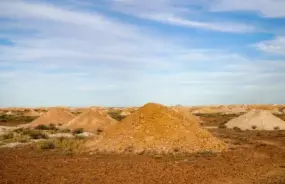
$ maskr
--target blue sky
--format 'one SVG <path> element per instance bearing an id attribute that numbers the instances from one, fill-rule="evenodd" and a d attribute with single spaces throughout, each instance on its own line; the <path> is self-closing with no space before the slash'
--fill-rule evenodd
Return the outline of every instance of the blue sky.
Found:
<path id="1" fill-rule="evenodd" d="M 280 104 L 285 102 L 285 0 L 151 0 L 0 0 L 0 107 L 21 106 L 55 106 L 59 105 L 76 106 L 102 105 L 107 106 L 138 106 L 151 101 L 171 105 L 181 104 L 186 105 L 262 103 Z"/>

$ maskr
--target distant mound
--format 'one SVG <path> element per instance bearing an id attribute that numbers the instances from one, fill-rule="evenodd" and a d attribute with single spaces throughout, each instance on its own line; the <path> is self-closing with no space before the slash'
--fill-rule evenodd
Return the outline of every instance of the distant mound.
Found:
<path id="1" fill-rule="evenodd" d="M 111 124 L 115 124 L 116 122 L 116 120 L 112 119 L 105 110 L 102 110 L 90 108 L 90 109 L 84 111 L 83 113 L 79 115 L 63 126 L 65 128 L 67 128 L 73 130 L 80 128 L 83 128 L 85 132 L 86 131 L 94 133 L 97 133 L 98 131 L 102 131 L 108 126 Z"/>
<path id="2" fill-rule="evenodd" d="M 232 128 L 236 127 L 241 129 L 242 130 L 253 130 L 251 129 L 260 130 L 271 130 L 280 129 L 285 130 L 285 122 L 275 116 L 268 111 L 262 110 L 251 110 L 251 111 L 236 118 L 231 120 L 227 123 L 225 124 L 227 128 Z"/>
<path id="3" fill-rule="evenodd" d="M 76 116 L 67 111 L 61 108 L 52 108 L 45 113 L 41 115 L 41 116 L 25 126 L 31 127 L 35 127 L 39 125 L 48 125 L 52 124 L 57 125 L 63 125 L 67 123 Z"/>
<path id="4" fill-rule="evenodd" d="M 40 113 L 37 112 L 33 110 L 29 110 L 28 112 L 24 113 L 24 117 L 25 116 L 33 117 L 40 116 Z"/>
<path id="5" fill-rule="evenodd" d="M 128 151 L 133 151 L 137 153 L 144 152 L 168 153 L 177 152 L 190 152 L 188 153 L 203 151 L 221 151 L 226 147 L 221 141 L 214 137 L 207 131 L 200 128 L 199 123 L 183 113 L 172 110 L 171 109 L 159 104 L 149 103 L 140 108 L 124 119 L 119 123 L 111 126 L 102 133 L 99 138 L 88 142 L 86 146 L 93 150 L 101 152 L 113 152 L 118 153 Z"/>

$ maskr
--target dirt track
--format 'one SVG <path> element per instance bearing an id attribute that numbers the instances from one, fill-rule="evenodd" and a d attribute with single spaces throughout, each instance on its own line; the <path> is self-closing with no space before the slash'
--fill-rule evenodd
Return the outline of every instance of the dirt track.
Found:
<path id="1" fill-rule="evenodd" d="M 0 183 L 12 184 L 15 183 L 20 184 L 48 183 L 52 184 L 63 183 L 76 183 L 81 184 L 96 183 L 100 184 L 109 183 L 126 183 L 130 184 L 145 183 L 150 184 L 185 183 L 189 184 L 193 183 L 202 184 L 246 184 L 250 183 L 265 184 L 285 184 L 285 145 L 284 141 L 285 137 L 285 132 L 265 133 L 249 132 L 236 132 L 220 129 L 215 130 L 211 130 L 217 136 L 226 141 L 234 144 L 236 148 L 224 153 L 216 155 L 202 153 L 194 155 L 177 158 L 168 157 L 158 158 L 154 158 L 143 156 L 85 155 L 69 156 L 65 156 L 56 151 L 49 151 L 39 152 L 30 147 L 10 149 L 0 149 Z"/>

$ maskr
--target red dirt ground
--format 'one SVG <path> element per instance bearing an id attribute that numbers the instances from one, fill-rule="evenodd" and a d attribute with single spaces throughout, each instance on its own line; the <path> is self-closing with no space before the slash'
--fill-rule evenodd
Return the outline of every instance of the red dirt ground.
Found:
<path id="1" fill-rule="evenodd" d="M 235 147 L 228 151 L 220 154 L 208 153 L 203 153 L 192 155 L 176 157 L 152 157 L 140 155 L 127 155 L 123 156 L 113 155 L 90 155 L 84 154 L 80 155 L 66 156 L 55 150 L 47 151 L 37 151 L 30 147 L 15 148 L 11 149 L 4 148 L 0 149 L 0 184 L 33 184 L 37 183 L 52 184 L 116 184 L 137 184 L 141 183 L 152 184 L 213 184 L 285 184 L 285 131 L 267 132 L 253 132 L 249 131 L 241 132 L 235 132 L 231 130 L 223 129 L 211 130 L 213 134 L 227 142 L 232 143 Z"/>

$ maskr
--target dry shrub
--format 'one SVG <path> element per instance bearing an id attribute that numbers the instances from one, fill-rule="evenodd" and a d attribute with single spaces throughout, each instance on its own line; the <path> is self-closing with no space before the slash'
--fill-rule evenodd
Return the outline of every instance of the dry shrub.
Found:
<path id="1" fill-rule="evenodd" d="M 118 121 L 120 121 L 126 117 L 124 116 L 122 116 L 121 113 L 123 111 L 119 110 L 115 110 L 117 111 L 112 110 L 108 112 L 109 116 Z"/>
<path id="2" fill-rule="evenodd" d="M 64 128 L 65 129 L 61 129 L 60 132 L 63 133 L 70 133 L 71 132 L 70 129 Z"/>
<path id="3" fill-rule="evenodd" d="M 38 130 L 24 129 L 22 133 L 23 135 L 27 135 L 32 139 L 47 139 L 48 137 L 46 134 Z"/>
<path id="4" fill-rule="evenodd" d="M 253 129 L 254 131 L 257 127 L 254 125 L 250 127 Z"/>
<path id="5" fill-rule="evenodd" d="M 35 129 L 42 130 L 49 130 L 49 126 L 45 125 L 41 125 L 43 124 L 36 126 Z"/>
<path id="6" fill-rule="evenodd" d="M 44 150 L 55 149 L 61 152 L 66 155 L 71 155 L 81 153 L 83 149 L 83 144 L 85 143 L 85 139 L 77 139 L 67 138 L 61 137 L 61 138 L 50 140 L 40 141 L 36 143 L 35 142 L 35 147 L 40 150 Z"/>
<path id="7" fill-rule="evenodd" d="M 55 148 L 55 144 L 51 141 L 41 141 L 37 143 L 37 148 L 41 150 L 54 149 Z"/>
<path id="8" fill-rule="evenodd" d="M 29 137 L 23 136 L 19 136 L 21 137 L 17 137 L 16 140 L 18 142 L 22 143 L 26 143 L 30 141 Z"/>
<path id="9" fill-rule="evenodd" d="M 24 130 L 24 128 L 18 128 L 13 131 L 16 133 L 22 133 Z"/>
<path id="10" fill-rule="evenodd" d="M 85 143 L 85 139 L 80 139 L 64 138 L 58 138 L 60 139 L 55 139 L 54 142 L 56 149 L 58 149 L 62 151 L 67 154 L 73 154 L 80 153 L 83 149 L 83 143 Z"/>
<path id="11" fill-rule="evenodd" d="M 13 139 L 14 138 L 14 134 L 10 132 L 11 133 L 6 133 L 0 136 L 0 139 L 3 140 Z"/>

